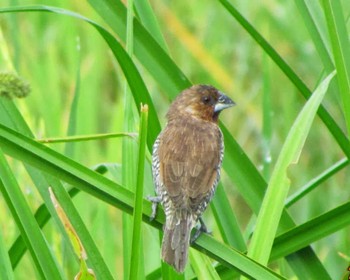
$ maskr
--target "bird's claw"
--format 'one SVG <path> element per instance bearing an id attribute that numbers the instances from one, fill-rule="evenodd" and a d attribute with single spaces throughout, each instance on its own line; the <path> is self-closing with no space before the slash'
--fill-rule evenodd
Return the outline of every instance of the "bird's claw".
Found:
<path id="1" fill-rule="evenodd" d="M 150 221 L 153 221 L 155 219 L 157 211 L 157 207 L 158 205 L 161 201 L 161 197 L 159 196 L 154 197 L 150 196 L 147 196 L 146 199 L 150 201 L 151 203 L 152 201 L 152 212 L 150 217 Z"/>
<path id="2" fill-rule="evenodd" d="M 196 227 L 196 231 L 192 237 L 191 236 L 190 242 L 191 244 L 195 242 L 202 233 L 210 234 L 211 236 L 212 232 L 208 230 L 202 218 L 199 218 L 200 225 Z"/>

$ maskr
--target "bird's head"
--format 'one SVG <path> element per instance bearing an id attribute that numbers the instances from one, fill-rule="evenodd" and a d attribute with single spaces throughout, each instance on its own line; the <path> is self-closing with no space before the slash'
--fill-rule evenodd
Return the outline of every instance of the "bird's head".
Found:
<path id="1" fill-rule="evenodd" d="M 230 107 L 236 104 L 231 100 L 231 99 L 218 90 L 212 86 L 206 85 L 195 85 L 181 92 L 174 101 L 171 105 L 167 116 L 169 120 L 176 119 L 179 115 L 184 116 L 193 117 L 208 121 L 217 122 L 219 114 L 222 110 Z"/>

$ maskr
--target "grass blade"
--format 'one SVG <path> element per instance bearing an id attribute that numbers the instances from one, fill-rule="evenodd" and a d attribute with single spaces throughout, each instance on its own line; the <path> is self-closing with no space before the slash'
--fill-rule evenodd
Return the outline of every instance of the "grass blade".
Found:
<path id="1" fill-rule="evenodd" d="M 346 28 L 346 24 L 343 13 L 343 9 L 340 1 L 336 1 L 324 0 L 323 5 L 330 37 L 332 46 L 334 59 L 337 72 L 337 78 L 343 107 L 343 111 L 345 119 L 347 125 L 348 135 L 350 132 L 350 51 L 350 44 L 348 36 L 348 32 Z"/>
<path id="2" fill-rule="evenodd" d="M 312 17 L 310 10 L 305 2 L 305 0 L 295 0 L 295 2 L 308 30 L 311 38 L 318 53 L 322 61 L 326 71 L 329 73 L 334 70 L 334 66 L 331 58 L 326 46 L 326 44 L 323 39 L 317 27 L 316 23 Z"/>
<path id="3" fill-rule="evenodd" d="M 335 73 L 332 73 L 323 81 L 315 91 L 298 116 L 291 129 L 284 144 L 272 174 L 258 217 L 255 230 L 248 253 L 249 256 L 261 263 L 267 264 L 280 218 L 284 207 L 284 202 L 288 193 L 290 183 L 287 174 L 287 170 L 290 165 L 297 163 L 313 120 L 319 106 L 328 88 L 328 86 Z"/>
<path id="4" fill-rule="evenodd" d="M 213 267 L 209 258 L 206 256 L 196 251 L 192 250 L 190 250 L 191 267 L 192 267 L 198 279 L 216 280 L 220 280 L 221 279 L 216 271 Z"/>
<path id="5" fill-rule="evenodd" d="M 0 278 L 4 280 L 13 280 L 14 278 L 13 270 L 12 269 L 10 260 L 9 255 L 6 249 L 7 247 L 5 244 L 3 237 L 2 230 L 0 230 Z"/>
<path id="6" fill-rule="evenodd" d="M 78 41 L 77 49 L 78 53 L 77 66 L 78 64 L 76 75 L 76 80 L 74 94 L 73 99 L 71 105 L 69 117 L 68 121 L 67 136 L 71 136 L 76 134 L 77 121 L 78 105 L 79 100 L 80 96 L 80 89 L 81 77 L 80 68 L 81 60 L 80 55 L 81 57 L 80 50 L 80 42 Z M 68 156 L 72 157 L 74 156 L 75 146 L 73 143 L 67 143 L 65 146 L 65 154 Z"/>
<path id="7" fill-rule="evenodd" d="M 289 207 L 304 197 L 322 183 L 339 171 L 350 164 L 348 159 L 342 159 L 333 165 L 323 172 L 321 174 L 310 181 L 296 192 L 293 194 L 286 200 L 285 207 Z"/>
<path id="8" fill-rule="evenodd" d="M 142 249 L 142 221 L 143 203 L 144 173 L 145 158 L 146 146 L 147 133 L 148 117 L 148 109 L 147 105 L 142 105 L 141 110 L 140 133 L 139 152 L 138 156 L 137 179 L 136 187 L 134 208 L 133 219 L 132 242 L 131 250 L 130 273 L 130 279 L 138 279 L 142 278 L 139 271 L 139 264 L 143 262 Z"/>
<path id="9" fill-rule="evenodd" d="M 246 245 L 239 226 L 238 222 L 234 213 L 231 207 L 223 186 L 222 186 L 220 182 L 212 202 L 210 204 L 220 231 L 222 237 L 224 242 L 228 244 L 242 252 L 246 251 Z"/>
<path id="10" fill-rule="evenodd" d="M 140 1 L 136 1 L 135 4 L 136 10 L 141 22 L 142 22 L 144 27 L 147 28 L 148 32 L 150 32 L 157 42 L 161 47 L 163 50 L 167 51 L 167 46 L 156 17 L 148 0 L 142 0 Z"/>
<path id="11" fill-rule="evenodd" d="M 348 202 L 331 210 L 315 218 L 310 220 L 303 224 L 284 233 L 276 238 L 273 245 L 273 249 L 271 255 L 272 260 L 278 259 L 280 257 L 285 256 L 291 253 L 301 249 L 310 244 L 346 227 L 350 224 L 350 217 L 349 213 L 350 209 L 350 203 Z"/>
<path id="12" fill-rule="evenodd" d="M 122 184 L 131 191 L 135 191 L 136 179 L 137 157 L 136 152 L 137 148 L 137 144 L 129 139 L 123 137 L 122 144 Z M 123 213 L 122 222 L 123 220 L 123 238 L 124 278 L 125 280 L 130 279 L 131 268 L 134 264 L 130 261 L 133 257 L 132 246 L 132 240 L 133 234 L 132 230 L 133 222 L 131 217 L 125 213 Z M 135 110 L 134 106 L 133 98 L 127 79 L 125 79 L 124 90 L 124 109 L 123 130 L 127 132 L 135 131 L 136 125 L 134 110 Z M 131 60 L 133 56 L 134 42 L 134 36 L 133 17 L 134 15 L 133 0 L 129 0 L 127 4 L 126 33 L 126 51 Z M 137 252 L 136 256 L 142 254 L 141 252 Z M 135 270 L 136 275 L 141 272 Z M 138 258 L 137 262 L 139 262 Z"/>

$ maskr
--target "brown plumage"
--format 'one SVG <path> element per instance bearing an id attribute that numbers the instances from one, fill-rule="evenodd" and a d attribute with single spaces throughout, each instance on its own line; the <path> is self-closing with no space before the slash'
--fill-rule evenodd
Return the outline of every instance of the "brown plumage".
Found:
<path id="1" fill-rule="evenodd" d="M 233 101 L 213 87 L 205 85 L 195 85 L 183 91 L 170 106 L 167 116 L 168 122 L 166 127 L 159 135 L 153 147 L 153 160 L 152 165 L 155 187 L 158 197 L 151 199 L 154 203 L 160 202 L 163 206 L 166 216 L 162 246 L 162 259 L 173 267 L 179 272 L 183 272 L 186 265 L 191 231 L 206 208 L 214 193 L 220 177 L 220 171 L 224 148 L 222 134 L 217 124 L 220 111 L 234 105 Z M 201 220 L 202 231 L 206 230 Z"/>

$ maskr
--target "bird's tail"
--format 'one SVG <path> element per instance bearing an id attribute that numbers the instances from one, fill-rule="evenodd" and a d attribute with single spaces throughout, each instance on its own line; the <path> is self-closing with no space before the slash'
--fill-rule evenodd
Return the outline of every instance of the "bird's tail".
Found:
<path id="1" fill-rule="evenodd" d="M 184 270 L 187 262 L 190 238 L 190 234 L 193 227 L 194 222 L 193 217 L 188 211 L 181 210 L 176 212 L 170 219 L 167 219 L 166 224 L 164 230 L 164 234 L 162 244 L 162 259 L 167 263 L 174 267 L 178 272 L 182 273 Z"/>

